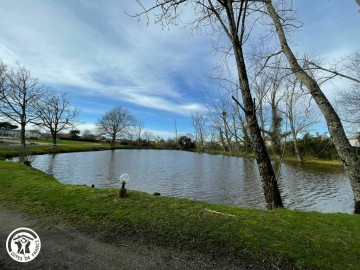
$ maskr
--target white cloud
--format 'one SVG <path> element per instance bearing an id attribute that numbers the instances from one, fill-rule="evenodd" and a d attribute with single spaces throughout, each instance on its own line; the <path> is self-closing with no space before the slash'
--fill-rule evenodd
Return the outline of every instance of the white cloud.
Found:
<path id="1" fill-rule="evenodd" d="M 4 11 L 0 13 L 1 18 L 0 23 L 4 25 L 10 16 L 17 22 L 5 31 L 5 36 L 9 37 L 0 48 L 0 57 L 13 60 L 18 61 L 30 68 L 33 74 L 49 85 L 66 86 L 75 86 L 89 93 L 111 97 L 146 107 L 183 114 L 189 109 L 201 107 L 201 104 L 188 103 L 183 96 L 184 89 L 177 85 L 172 75 L 178 73 L 191 84 L 193 80 L 199 80 L 199 66 L 209 62 L 210 58 L 199 59 L 197 54 L 201 48 L 196 49 L 196 41 L 182 38 L 186 33 L 179 28 L 175 28 L 170 31 L 164 31 L 158 26 L 149 27 L 122 13 L 127 4 L 123 6 L 119 3 L 115 6 L 103 5 L 101 9 L 93 2 L 67 5 L 52 1 L 18 1 L 14 2 L 6 1 L 5 6 L 10 12 Z M 82 13 L 76 13 L 80 8 Z M 202 46 L 201 40 L 198 46 Z"/>
<path id="2" fill-rule="evenodd" d="M 112 100 L 123 101 L 140 107 L 174 113 L 180 116 L 189 116 L 192 111 L 204 111 L 202 101 L 204 97 L 202 86 L 203 74 L 210 74 L 216 62 L 208 37 L 204 36 L 190 36 L 188 31 L 176 26 L 164 30 L 158 25 L 146 26 L 146 21 L 140 21 L 125 14 L 124 10 L 133 15 L 140 9 L 134 1 L 120 1 L 110 0 L 101 2 L 94 0 L 60 1 L 52 0 L 2 0 L 0 12 L 0 26 L 3 26 L 0 43 L 0 57 L 8 63 L 17 61 L 31 69 L 32 74 L 48 85 L 58 88 L 75 89 L 77 96 L 105 97 Z M 330 59 L 345 54 L 358 47 L 360 35 L 356 35 L 356 27 L 358 20 L 358 14 L 352 15 L 353 9 L 348 2 L 321 0 L 315 1 L 296 0 L 295 3 L 300 12 L 299 17 L 305 22 L 303 32 L 295 33 L 293 40 L 302 46 L 295 47 L 301 53 L 315 50 L 318 56 Z M 185 22 L 192 14 L 192 6 L 183 12 Z M 84 113 L 93 113 L 98 111 L 95 107 L 82 109 Z M 213 82 L 204 82 L 211 87 Z"/>
<path id="3" fill-rule="evenodd" d="M 97 133 L 96 130 L 97 130 L 97 126 L 93 123 L 83 123 L 78 125 L 77 124 L 76 129 L 80 130 L 81 134 L 80 132 L 81 135 L 85 130 L 89 130 L 95 134 Z"/>

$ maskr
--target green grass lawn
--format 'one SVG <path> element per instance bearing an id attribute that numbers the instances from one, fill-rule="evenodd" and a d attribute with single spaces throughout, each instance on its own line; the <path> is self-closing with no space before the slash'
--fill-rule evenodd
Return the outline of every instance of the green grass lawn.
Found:
<path id="1" fill-rule="evenodd" d="M 78 145 L 95 144 L 91 142 L 80 141 L 68 140 L 62 140 L 58 139 L 57 142 L 58 145 Z M 25 141 L 29 142 L 40 143 L 45 143 L 52 144 L 52 139 L 30 139 Z"/>
<path id="2" fill-rule="evenodd" d="M 281 261 L 293 262 L 295 266 L 302 268 L 339 269 L 360 269 L 360 216 L 345 214 L 326 214 L 283 210 L 285 209 L 266 211 L 219 205 L 215 205 L 183 199 L 157 197 L 141 192 L 129 191 L 129 197 L 125 199 L 117 198 L 118 189 L 95 189 L 84 186 L 64 185 L 42 172 L 22 164 L 0 161 L 0 202 L 11 204 L 33 213 L 60 217 L 86 230 L 98 231 L 110 238 L 134 235 L 153 242 L 169 244 L 203 251 L 217 256 L 228 255 L 243 258 L 251 256 L 260 260 L 270 260 L 281 269 Z"/>
<path id="3" fill-rule="evenodd" d="M 304 158 L 304 164 L 309 164 L 325 166 L 339 166 L 343 167 L 343 163 L 341 161 L 335 160 L 324 160 L 312 158 Z M 295 163 L 299 163 L 297 159 L 298 158 L 286 157 L 283 161 Z"/>
<path id="4" fill-rule="evenodd" d="M 58 145 L 55 147 L 52 146 L 51 140 L 40 139 L 42 140 L 31 140 L 27 142 L 27 148 L 28 154 L 32 155 L 41 154 L 49 154 L 71 152 L 91 151 L 106 150 L 110 150 L 111 148 L 109 144 L 105 143 L 80 142 L 78 141 L 62 140 L 58 141 Z M 10 147 L 11 145 L 4 144 L 0 148 L 0 158 L 6 158 L 18 156 L 22 149 L 20 145 L 14 147 Z M 127 148 L 123 146 L 119 145 L 115 149 L 122 149 Z M 30 145 L 30 141 L 36 144 Z"/>
<path id="5" fill-rule="evenodd" d="M 343 163 L 339 160 L 331 160 L 317 159 L 313 157 L 303 157 L 304 161 L 303 163 L 305 164 L 309 164 L 325 166 L 343 166 Z M 242 155 L 235 154 L 231 154 L 227 152 L 225 152 L 221 150 L 210 150 L 205 153 L 217 155 L 234 156 L 238 156 L 252 159 L 256 158 L 254 154 L 240 154 Z M 297 158 L 295 157 L 284 157 L 284 161 L 287 162 L 295 163 L 299 163 Z M 279 160 L 279 157 L 274 155 L 269 157 L 273 160 Z"/>

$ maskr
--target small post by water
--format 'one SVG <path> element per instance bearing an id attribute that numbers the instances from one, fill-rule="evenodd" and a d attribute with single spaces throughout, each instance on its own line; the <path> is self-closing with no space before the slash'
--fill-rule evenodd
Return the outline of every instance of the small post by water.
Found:
<path id="1" fill-rule="evenodd" d="M 120 176 L 120 181 L 122 185 L 119 191 L 119 198 L 126 198 L 127 196 L 127 189 L 125 188 L 125 184 L 130 180 L 130 176 L 126 173 L 125 173 Z"/>

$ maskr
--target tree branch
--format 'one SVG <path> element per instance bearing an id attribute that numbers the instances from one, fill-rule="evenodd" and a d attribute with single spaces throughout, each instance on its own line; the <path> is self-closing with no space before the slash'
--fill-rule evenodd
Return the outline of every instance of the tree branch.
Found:
<path id="1" fill-rule="evenodd" d="M 328 69 L 321 66 L 313 62 L 306 60 L 307 64 L 314 66 L 317 69 L 319 69 L 333 74 L 333 76 L 330 76 L 326 81 L 333 78 L 334 77 L 338 76 L 341 77 L 348 79 L 357 83 L 360 83 L 360 79 L 359 79 L 346 75 L 335 70 Z"/>

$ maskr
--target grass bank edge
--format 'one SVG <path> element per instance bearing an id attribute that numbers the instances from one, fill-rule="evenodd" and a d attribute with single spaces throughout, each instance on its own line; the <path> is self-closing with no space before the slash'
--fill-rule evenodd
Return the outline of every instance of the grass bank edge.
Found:
<path id="1" fill-rule="evenodd" d="M 336 166 L 343 167 L 343 163 L 339 160 L 331 160 L 319 159 L 311 157 L 304 157 L 303 165 L 304 164 L 309 164 L 325 166 Z M 249 159 L 255 159 L 255 155 L 253 154 L 239 154 L 233 153 L 233 154 L 219 150 L 209 150 L 211 151 L 206 151 L 205 153 L 213 155 L 221 155 L 228 156 L 241 157 Z M 295 157 L 284 157 L 283 161 L 285 162 L 294 163 L 300 164 L 297 158 Z M 273 160 L 279 160 L 281 159 L 277 156 L 272 155 L 271 158 Z"/>
<path id="2" fill-rule="evenodd" d="M 29 155 L 55 154 L 62 153 L 78 152 L 101 151 L 109 150 L 130 149 L 148 149 L 147 147 L 143 147 L 129 146 L 118 145 L 112 148 L 109 144 L 101 143 L 97 143 L 89 144 L 91 143 L 75 144 L 69 143 L 67 144 L 60 144 L 55 147 L 44 145 L 30 145 L 26 148 Z M 0 160 L 3 160 L 7 158 L 18 157 L 22 150 L 19 146 L 18 148 L 0 148 Z"/>
<path id="3" fill-rule="evenodd" d="M 127 146 L 123 145 L 116 145 L 115 147 L 111 147 L 108 143 L 93 143 L 65 140 L 58 141 L 58 146 L 54 147 L 50 144 L 51 140 L 36 140 L 35 143 L 48 143 L 49 145 L 30 145 L 30 141 L 27 141 L 28 145 L 28 150 L 30 155 L 53 154 L 62 153 L 77 152 L 98 151 L 107 150 L 130 149 L 142 149 L 165 150 L 164 148 L 151 147 L 141 146 L 135 146 L 131 145 Z M 342 167 L 343 165 L 341 161 L 337 160 L 325 160 L 308 157 L 304 157 L 304 164 L 310 164 L 328 166 L 337 166 Z M 240 157 L 251 159 L 256 157 L 252 154 L 231 154 L 227 152 L 220 150 L 209 150 L 204 153 L 215 155 L 231 156 Z M 4 148 L 0 148 L 0 160 L 3 159 L 19 156 L 20 149 Z M 293 157 L 285 157 L 283 161 L 293 163 L 298 163 L 297 159 Z M 275 156 L 270 157 L 274 160 L 279 160 L 279 157 Z M 192 152 L 196 152 L 194 149 Z"/>
<path id="4" fill-rule="evenodd" d="M 300 267 L 318 267 L 322 269 L 360 269 L 360 248 L 358 244 L 360 240 L 360 216 L 343 214 L 325 214 L 284 210 L 265 211 L 220 205 L 215 205 L 187 200 L 153 196 L 142 192 L 130 191 L 128 199 L 118 199 L 116 189 L 94 189 L 84 186 L 63 185 L 44 173 L 22 164 L 0 161 L 0 201 L 12 203 L 34 213 L 58 216 L 78 226 L 85 226 L 92 230 L 101 231 L 110 236 L 126 234 L 148 237 L 152 241 L 177 244 L 204 250 L 218 254 L 239 254 L 243 256 L 265 257 L 274 260 L 290 259 Z"/>

